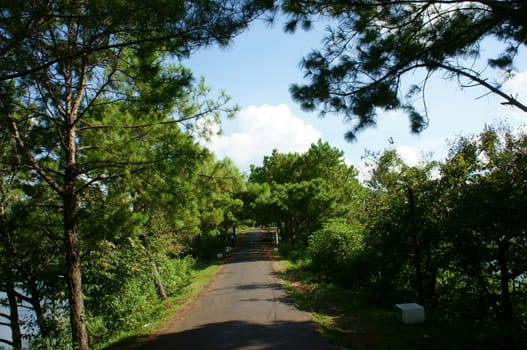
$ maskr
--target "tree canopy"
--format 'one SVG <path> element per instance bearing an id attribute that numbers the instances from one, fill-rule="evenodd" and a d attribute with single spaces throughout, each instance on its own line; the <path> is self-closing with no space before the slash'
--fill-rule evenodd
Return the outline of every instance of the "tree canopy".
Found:
<path id="1" fill-rule="evenodd" d="M 489 92 L 497 95 L 506 103 L 527 113 L 527 106 L 515 95 L 506 93 L 502 88 L 503 81 L 514 75 L 514 66 L 519 50 L 527 45 L 527 3 L 523 1 L 376 1 L 309 0 L 305 1 L 284 1 L 283 9 L 291 17 L 285 29 L 292 31 L 299 25 L 307 29 L 318 16 L 327 16 L 335 21 L 325 39 L 323 49 L 312 51 L 301 63 L 307 84 L 295 84 L 290 89 L 294 98 L 306 110 L 320 109 L 322 114 L 335 113 L 344 115 L 345 120 L 352 123 L 351 130 L 346 135 L 347 140 L 353 140 L 361 130 L 376 124 L 378 109 L 389 110 L 402 109 L 409 115 L 412 132 L 420 132 L 427 126 L 426 93 L 427 82 L 433 73 L 442 72 L 447 79 L 456 79 L 461 87 L 480 86 Z M 485 63 L 481 55 L 485 39 L 498 40 L 502 44 L 500 52 L 493 52 Z M 425 71 L 421 79 L 407 88 L 401 83 L 404 77 L 419 70 Z M 416 95 L 421 98 L 422 106 L 418 107 L 414 103 Z"/>
<path id="2" fill-rule="evenodd" d="M 168 159 L 179 158 L 179 150 L 159 138 L 175 136 L 179 128 L 194 127 L 193 120 L 209 118 L 216 121 L 222 112 L 231 113 L 232 109 L 224 105 L 228 102 L 222 95 L 217 102 L 205 97 L 208 91 L 202 83 L 194 84 L 190 73 L 180 67 L 172 67 L 162 62 L 162 58 L 186 56 L 197 48 L 213 44 L 226 45 L 257 16 L 273 5 L 272 1 L 145 1 L 107 1 L 46 0 L 42 1 L 3 1 L 0 12 L 0 129 L 3 135 L 8 135 L 33 181 L 48 189 L 51 205 L 60 209 L 63 227 L 63 242 L 73 347 L 77 349 L 88 349 L 88 340 L 84 311 L 81 273 L 82 237 L 80 230 L 82 209 L 92 200 L 89 195 L 96 186 L 105 186 L 105 182 Z"/>
<path id="3" fill-rule="evenodd" d="M 283 239 L 294 247 L 306 245 L 310 233 L 321 228 L 328 220 L 342 216 L 351 217 L 350 212 L 360 196 L 361 188 L 356 177 L 357 173 L 353 166 L 346 165 L 341 151 L 319 140 L 316 144 L 312 144 L 308 151 L 302 154 L 294 153 L 281 154 L 275 150 L 270 156 L 264 157 L 262 166 L 252 166 L 249 181 L 249 189 L 252 189 L 254 197 L 251 204 L 253 212 L 253 218 L 263 224 L 276 224 L 280 229 Z"/>
<path id="4" fill-rule="evenodd" d="M 138 51 L 154 49 L 174 56 L 186 56 L 200 47 L 213 44 L 226 45 L 263 11 L 272 6 L 273 2 L 268 0 L 246 1 L 215 1 L 207 0 L 170 2 L 162 0 L 144 2 L 139 0 L 106 2 L 98 0 L 88 1 L 55 0 L 51 1 L 24 1 L 3 1 L 0 14 L 0 51 L 3 56 L 0 65 L 0 81 L 7 81 L 44 71 L 62 62 L 90 57 L 92 62 L 112 51 L 116 58 L 123 49 L 132 48 Z M 76 28 L 76 32 L 71 31 L 72 25 Z M 71 45 L 73 38 L 78 44 Z"/>

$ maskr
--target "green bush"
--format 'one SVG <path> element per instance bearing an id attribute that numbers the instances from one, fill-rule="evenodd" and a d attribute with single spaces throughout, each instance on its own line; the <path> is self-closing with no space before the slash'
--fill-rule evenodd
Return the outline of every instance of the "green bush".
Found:
<path id="1" fill-rule="evenodd" d="M 363 276 L 362 268 L 361 264 L 363 260 L 363 231 L 361 226 L 357 224 L 349 224 L 343 219 L 333 219 L 326 222 L 321 229 L 313 233 L 309 238 L 307 252 L 311 269 L 318 273 L 324 278 L 332 280 L 340 284 L 348 286 L 356 286 L 362 284 Z"/>
<path id="2" fill-rule="evenodd" d="M 285 241 L 281 241 L 278 247 L 280 256 L 284 257 L 284 258 L 296 263 L 297 262 L 304 260 L 306 258 L 306 254 L 304 249 L 299 249 L 297 248 L 295 249 L 292 243 L 284 240 Z"/>
<path id="3" fill-rule="evenodd" d="M 88 315 L 87 319 L 90 336 L 90 341 L 92 344 L 103 343 L 113 336 L 121 332 L 136 328 L 151 321 L 155 310 L 159 305 L 159 300 L 150 271 L 146 270 L 143 273 L 130 277 L 122 284 L 120 290 L 114 293 L 102 296 L 97 310 L 88 310 Z"/>
<path id="4" fill-rule="evenodd" d="M 224 253 L 225 249 L 227 245 L 227 240 L 226 236 L 222 235 L 212 234 L 208 233 L 206 234 L 202 234 L 200 240 L 200 258 L 206 260 L 217 260 L 217 253 Z"/>
<path id="5" fill-rule="evenodd" d="M 87 309 L 87 320 L 90 337 L 90 342 L 96 349 L 99 344 L 104 344 L 118 335 L 140 327 L 155 320 L 163 305 L 159 297 L 154 283 L 154 279 L 150 264 L 146 264 L 143 269 L 130 275 L 123 275 L 118 288 L 106 290 L 112 293 L 102 294 L 98 292 L 97 303 L 88 303 L 93 308 Z M 190 284 L 197 260 L 189 256 L 181 258 L 170 258 L 162 254 L 155 259 L 164 286 L 168 296 L 178 295 L 182 289 Z M 88 299 L 94 299 L 93 295 Z"/>
<path id="6" fill-rule="evenodd" d="M 167 258 L 158 262 L 158 268 L 166 291 L 169 296 L 176 295 L 191 282 L 192 277 L 196 264 L 196 260 L 190 256 L 186 256 L 182 258 L 173 259 Z"/>

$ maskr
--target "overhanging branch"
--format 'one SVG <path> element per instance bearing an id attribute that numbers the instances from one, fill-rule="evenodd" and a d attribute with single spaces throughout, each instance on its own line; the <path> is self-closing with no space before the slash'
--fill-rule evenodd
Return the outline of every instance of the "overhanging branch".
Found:
<path id="1" fill-rule="evenodd" d="M 447 65 L 442 63 L 438 63 L 437 66 L 438 67 L 461 76 L 465 77 L 486 88 L 493 93 L 501 97 L 507 101 L 502 104 L 511 105 L 527 113 L 527 106 L 523 104 L 515 98 L 507 94 L 502 90 L 483 79 L 462 69 Z"/>

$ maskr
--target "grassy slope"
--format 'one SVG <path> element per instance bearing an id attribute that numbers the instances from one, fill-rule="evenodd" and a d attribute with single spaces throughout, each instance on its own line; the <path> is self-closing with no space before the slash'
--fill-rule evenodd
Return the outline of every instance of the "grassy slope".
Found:
<path id="1" fill-rule="evenodd" d="M 527 349 L 527 335 L 519 334 L 510 329 L 489 329 L 477 324 L 462 323 L 452 324 L 443 324 L 427 320 L 424 324 L 405 325 L 398 321 L 393 310 L 375 306 L 367 299 L 365 295 L 358 292 L 315 281 L 312 275 L 286 261 L 281 261 L 276 267 L 296 306 L 300 309 L 311 313 L 315 321 L 319 323 L 322 333 L 332 339 L 334 343 L 344 349 L 480 349 Z"/>
<path id="2" fill-rule="evenodd" d="M 110 342 L 100 348 L 108 350 L 114 350 L 135 349 L 142 345 L 153 334 L 162 329 L 174 318 L 178 311 L 182 309 L 196 299 L 200 292 L 209 282 L 220 268 L 220 264 L 211 264 L 201 269 L 197 270 L 192 283 L 187 287 L 183 291 L 180 295 L 168 298 L 161 306 L 159 317 L 157 321 L 144 326 L 142 328 L 130 330 L 129 332 L 121 334 Z"/>

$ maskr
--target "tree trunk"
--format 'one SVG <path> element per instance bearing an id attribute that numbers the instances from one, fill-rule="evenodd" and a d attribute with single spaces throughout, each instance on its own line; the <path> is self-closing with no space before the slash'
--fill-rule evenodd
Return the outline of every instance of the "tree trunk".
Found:
<path id="1" fill-rule="evenodd" d="M 22 335 L 20 326 L 20 322 L 18 310 L 18 304 L 16 298 L 16 292 L 14 283 L 12 278 L 10 277 L 6 284 L 6 292 L 8 299 L 10 314 L 9 318 L 12 335 L 12 346 L 14 350 L 22 349 Z"/>
<path id="2" fill-rule="evenodd" d="M 167 296 L 166 291 L 162 282 L 162 280 L 158 270 L 157 265 L 154 259 L 149 259 L 151 260 L 152 270 L 153 272 L 155 285 L 159 296 L 162 300 L 166 300 Z"/>
<path id="3" fill-rule="evenodd" d="M 72 340 L 74 345 L 74 349 L 83 350 L 88 350 L 88 345 L 87 334 L 84 316 L 84 309 L 81 276 L 81 263 L 77 221 L 76 214 L 76 199 L 69 195 L 65 195 L 64 202 L 65 207 L 64 214 L 64 227 L 66 250 L 66 257 L 69 293 L 70 315 L 70 321 L 72 329 Z"/>
<path id="4" fill-rule="evenodd" d="M 39 290 L 37 286 L 36 280 L 34 276 L 30 276 L 30 278 L 28 281 L 28 288 L 31 294 L 29 300 L 35 313 L 37 319 L 37 323 L 40 330 L 40 334 L 43 339 L 48 336 L 50 332 L 50 328 L 48 323 L 43 309 L 41 305 L 41 299 Z"/>
<path id="5" fill-rule="evenodd" d="M 159 296 L 162 300 L 166 300 L 167 298 L 166 290 L 165 289 L 158 269 L 155 260 L 151 257 L 149 249 L 150 245 L 147 237 L 144 233 L 141 237 L 144 246 L 146 251 L 147 256 L 151 263 L 153 275 L 154 277 L 154 283 L 157 290 Z"/>
<path id="6" fill-rule="evenodd" d="M 22 335 L 20 325 L 20 320 L 18 310 L 18 305 L 16 295 L 15 280 L 13 275 L 13 271 L 11 267 L 13 264 L 9 258 L 15 256 L 15 251 L 4 227 L 4 207 L 3 203 L 0 203 L 0 239 L 6 250 L 8 261 L 7 265 L 5 268 L 5 272 L 7 276 L 5 284 L 9 310 L 9 325 L 11 329 L 12 339 L 10 344 L 14 350 L 22 349 Z M 2 181 L 1 188 L 2 193 L 4 193 L 4 185 Z"/>
<path id="7" fill-rule="evenodd" d="M 81 262 L 77 214 L 78 206 L 78 201 L 77 192 L 75 187 L 77 178 L 76 169 L 76 145 L 75 141 L 76 135 L 75 123 L 71 115 L 66 132 L 65 145 L 65 160 L 63 201 L 64 209 L 63 215 L 65 246 L 65 253 L 67 268 L 67 278 L 69 290 L 70 318 L 72 333 L 73 348 L 76 350 L 88 350 L 88 339 L 86 326 L 84 316 L 84 308 L 81 277 Z"/>

